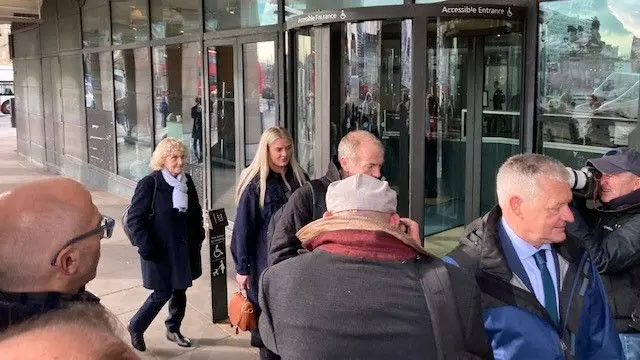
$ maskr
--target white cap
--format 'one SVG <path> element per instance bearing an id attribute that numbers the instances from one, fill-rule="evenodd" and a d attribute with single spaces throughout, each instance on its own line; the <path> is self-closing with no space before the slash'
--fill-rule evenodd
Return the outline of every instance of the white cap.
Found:
<path id="1" fill-rule="evenodd" d="M 331 183 L 328 187 L 326 195 L 326 203 L 327 211 L 331 213 L 336 213 L 349 210 L 353 210 L 374 211 L 386 213 L 396 213 L 397 203 L 397 195 L 395 191 L 390 188 L 388 182 L 379 180 L 373 177 L 362 174 L 357 174 L 342 180 Z"/>

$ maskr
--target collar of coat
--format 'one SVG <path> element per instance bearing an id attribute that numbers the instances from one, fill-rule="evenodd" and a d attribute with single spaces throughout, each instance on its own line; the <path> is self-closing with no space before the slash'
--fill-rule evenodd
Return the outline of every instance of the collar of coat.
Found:
<path id="1" fill-rule="evenodd" d="M 465 228 L 465 232 L 460 241 L 460 245 L 466 247 L 474 252 L 479 253 L 479 261 L 477 265 L 480 270 L 499 277 L 508 283 L 514 275 L 508 266 L 501 243 L 498 238 L 497 231 L 498 223 L 502 215 L 500 207 L 496 206 L 488 213 L 482 217 L 475 220 Z M 552 244 L 552 248 L 569 263 L 579 263 L 584 251 L 577 239 L 567 234 L 567 238 L 561 243 Z"/>
<path id="2" fill-rule="evenodd" d="M 298 231 L 296 235 L 306 249 L 313 250 L 319 248 L 334 253 L 366 259 L 391 260 L 403 260 L 414 258 L 419 255 L 429 255 L 420 244 L 404 233 L 387 225 L 363 216 L 353 215 L 335 215 L 331 217 L 319 219 L 307 225 Z"/>
<path id="3" fill-rule="evenodd" d="M 57 292 L 8 292 L 0 291 L 0 303 L 5 303 L 29 306 L 39 306 L 46 309 L 51 309 L 58 308 L 68 302 L 82 301 L 87 302 L 100 302 L 100 299 L 90 292 L 86 291 L 83 291 L 76 294 L 64 294 Z"/>

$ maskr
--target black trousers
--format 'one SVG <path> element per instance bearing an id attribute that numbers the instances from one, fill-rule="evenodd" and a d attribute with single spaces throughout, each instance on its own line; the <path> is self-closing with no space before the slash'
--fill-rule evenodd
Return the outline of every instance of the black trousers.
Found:
<path id="1" fill-rule="evenodd" d="M 186 305 L 186 289 L 175 289 L 172 291 L 160 290 L 156 290 L 149 296 L 145 302 L 132 318 L 130 323 L 130 327 L 132 331 L 139 334 L 143 334 L 150 325 L 165 304 L 169 301 L 169 315 L 165 323 L 167 330 L 171 332 L 176 332 L 180 330 L 180 327 L 185 315 Z"/>

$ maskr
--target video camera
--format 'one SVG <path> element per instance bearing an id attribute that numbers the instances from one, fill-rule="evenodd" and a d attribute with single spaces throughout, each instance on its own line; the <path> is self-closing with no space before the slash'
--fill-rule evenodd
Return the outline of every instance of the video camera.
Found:
<path id="1" fill-rule="evenodd" d="M 569 184 L 574 193 L 585 198 L 593 198 L 597 187 L 597 180 L 601 175 L 598 170 L 591 166 L 586 166 L 579 169 L 574 169 L 570 167 L 566 167 L 569 177 Z"/>

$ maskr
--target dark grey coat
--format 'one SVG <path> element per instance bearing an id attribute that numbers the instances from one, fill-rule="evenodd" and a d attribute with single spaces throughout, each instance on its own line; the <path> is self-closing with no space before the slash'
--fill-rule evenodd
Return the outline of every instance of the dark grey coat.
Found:
<path id="1" fill-rule="evenodd" d="M 431 317 L 420 282 L 420 277 L 415 260 L 401 261 L 385 261 L 361 260 L 316 249 L 269 267 L 262 275 L 260 285 L 260 303 L 262 311 L 259 321 L 260 334 L 266 346 L 286 360 L 364 359 L 369 360 L 401 359 L 406 360 L 435 359 L 437 353 Z M 465 350 L 464 359 L 491 359 L 492 355 L 483 326 L 480 305 L 480 293 L 472 277 L 452 266 L 446 265 L 451 280 L 453 297 L 449 303 L 458 310 L 464 344 L 454 346 Z M 441 334 L 448 341 L 453 341 L 453 335 Z"/>
<path id="2" fill-rule="evenodd" d="M 200 252 L 204 236 L 204 231 L 202 221 L 202 211 L 192 178 L 187 173 L 188 198 L 189 206 L 187 212 L 182 213 L 173 208 L 172 201 L 173 188 L 165 181 L 160 171 L 155 171 L 138 182 L 128 215 L 128 223 L 135 243 L 141 258 L 141 265 L 144 288 L 159 290 L 186 289 L 192 285 L 192 281 L 202 275 Z M 155 185 L 154 177 L 157 183 L 155 203 L 155 215 L 152 219 L 148 219 Z"/>

